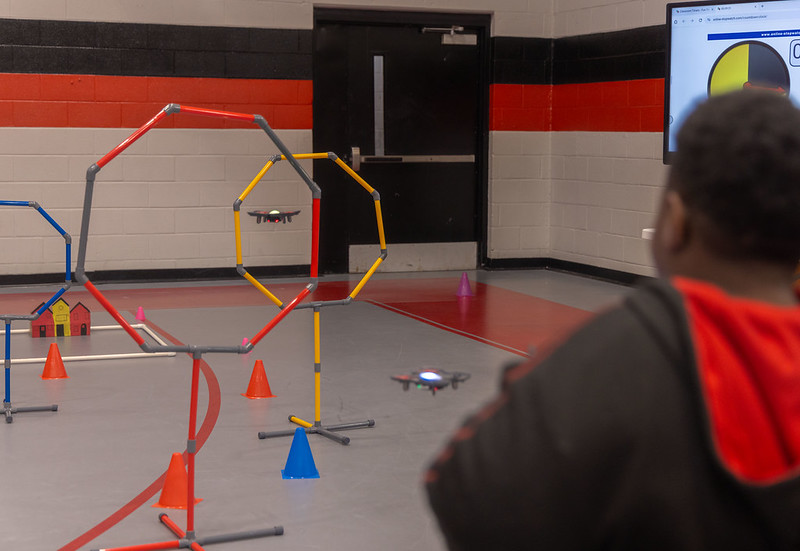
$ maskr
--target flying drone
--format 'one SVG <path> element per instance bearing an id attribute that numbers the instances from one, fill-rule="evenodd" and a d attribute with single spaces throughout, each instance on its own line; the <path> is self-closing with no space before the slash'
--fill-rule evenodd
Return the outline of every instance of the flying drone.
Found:
<path id="1" fill-rule="evenodd" d="M 436 391 L 451 385 L 454 390 L 457 389 L 458 384 L 465 381 L 470 377 L 470 373 L 458 372 L 449 372 L 437 369 L 426 369 L 428 370 L 416 371 L 408 375 L 397 375 L 391 376 L 391 379 L 399 382 L 403 385 L 403 389 L 407 391 L 413 383 L 418 388 L 430 389 L 435 396 Z"/>
<path id="2" fill-rule="evenodd" d="M 283 223 L 292 222 L 292 217 L 300 213 L 300 210 L 282 212 L 278 210 L 262 211 L 249 211 L 248 214 L 256 217 L 256 222 L 260 224 L 263 221 L 274 223 L 283 222 Z"/>

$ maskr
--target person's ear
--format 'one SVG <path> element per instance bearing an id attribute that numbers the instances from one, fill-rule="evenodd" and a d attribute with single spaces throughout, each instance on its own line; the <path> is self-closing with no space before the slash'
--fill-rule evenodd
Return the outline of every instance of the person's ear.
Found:
<path id="1" fill-rule="evenodd" d="M 687 208 L 681 196 L 675 190 L 669 190 L 665 192 L 663 200 L 662 210 L 661 244 L 666 250 L 673 253 L 679 251 L 685 247 L 689 240 L 689 220 Z"/>

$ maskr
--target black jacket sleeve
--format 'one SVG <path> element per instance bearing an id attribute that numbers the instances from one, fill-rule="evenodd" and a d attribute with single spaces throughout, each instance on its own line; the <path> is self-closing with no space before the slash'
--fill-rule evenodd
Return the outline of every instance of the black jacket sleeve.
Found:
<path id="1" fill-rule="evenodd" d="M 627 308 L 620 308 L 597 317 L 542 361 L 534 359 L 505 372 L 500 396 L 465 423 L 429 470 L 425 478 L 430 503 L 451 550 L 556 549 L 562 551 L 587 549 L 604 538 L 615 518 L 615 506 L 632 490 L 630 472 L 636 472 L 638 439 L 647 438 L 648 402 L 657 390 L 638 367 L 648 362 L 665 362 L 657 341 Z"/>

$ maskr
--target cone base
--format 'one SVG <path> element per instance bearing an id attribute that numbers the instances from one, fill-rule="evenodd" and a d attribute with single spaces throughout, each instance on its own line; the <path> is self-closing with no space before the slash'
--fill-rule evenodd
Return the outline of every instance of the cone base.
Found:
<path id="1" fill-rule="evenodd" d="M 285 469 L 281 469 L 282 479 L 291 479 L 295 480 L 304 479 L 319 479 L 320 477 L 318 472 L 301 476 L 294 476 L 285 474 Z"/>
<path id="2" fill-rule="evenodd" d="M 241 395 L 249 399 L 262 399 L 275 397 L 275 395 L 271 394 L 270 395 L 260 396 L 250 395 L 246 393 L 241 393 Z"/>
<path id="3" fill-rule="evenodd" d="M 169 505 L 158 503 L 151 505 L 151 507 L 156 508 L 173 509 L 184 510 L 188 510 L 188 505 Z M 204 499 L 201 498 L 195 498 L 195 504 L 199 503 Z"/>

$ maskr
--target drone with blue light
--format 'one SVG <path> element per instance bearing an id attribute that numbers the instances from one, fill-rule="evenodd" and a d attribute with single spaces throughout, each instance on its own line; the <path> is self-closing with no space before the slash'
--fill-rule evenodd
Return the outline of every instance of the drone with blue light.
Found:
<path id="1" fill-rule="evenodd" d="M 435 395 L 436 391 L 451 385 L 454 390 L 457 389 L 459 383 L 466 381 L 471 375 L 463 372 L 449 372 L 437 369 L 428 369 L 414 372 L 409 375 L 397 375 L 391 376 L 391 379 L 399 382 L 403 385 L 403 389 L 407 391 L 413 383 L 417 388 L 428 389 Z"/>

